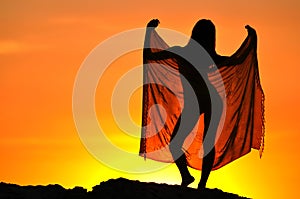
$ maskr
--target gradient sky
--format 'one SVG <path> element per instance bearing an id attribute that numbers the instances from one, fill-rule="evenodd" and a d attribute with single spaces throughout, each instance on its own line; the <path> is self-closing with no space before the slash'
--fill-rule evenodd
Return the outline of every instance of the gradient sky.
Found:
<path id="1" fill-rule="evenodd" d="M 295 197 L 299 182 L 299 158 L 300 124 L 298 120 L 300 95 L 300 85 L 297 81 L 300 70 L 296 60 L 300 51 L 299 45 L 300 25 L 300 2 L 296 0 L 266 1 L 244 1 L 232 0 L 224 2 L 216 1 L 168 1 L 152 1 L 148 3 L 144 1 L 64 1 L 48 0 L 42 1 L 2 0 L 0 4 L 0 21 L 1 25 L 0 38 L 0 153 L 1 157 L 0 172 L 0 181 L 22 184 L 21 185 L 58 183 L 66 187 L 82 186 L 89 189 L 100 182 L 112 178 L 124 177 L 144 181 L 164 182 L 173 184 L 180 183 L 180 177 L 173 164 L 157 172 L 141 174 L 132 174 L 115 170 L 100 163 L 86 150 L 77 133 L 72 114 L 72 94 L 75 78 L 82 62 L 92 49 L 104 40 L 115 34 L 130 29 L 144 27 L 151 18 L 158 18 L 161 22 L 159 27 L 172 29 L 189 35 L 194 24 L 201 18 L 210 18 L 217 27 L 217 50 L 220 54 L 229 55 L 235 51 L 247 35 L 244 25 L 248 24 L 256 29 L 258 36 L 258 57 L 261 81 L 266 97 L 266 146 L 262 159 L 259 159 L 258 152 L 254 151 L 242 158 L 212 173 L 207 186 L 211 188 L 217 187 L 226 191 L 254 198 L 272 198 Z M 142 63 L 141 52 L 135 52 L 113 63 L 100 82 L 96 96 L 96 107 L 99 120 L 104 122 L 106 131 L 115 144 L 127 151 L 138 152 L 138 139 L 127 139 L 115 125 L 109 109 L 111 88 L 120 76 L 132 67 Z M 130 112 L 134 120 L 138 123 L 140 118 L 140 91 L 137 91 L 130 100 Z M 200 172 L 192 171 L 193 175 L 199 180 Z M 198 185 L 193 183 L 193 188 Z M 176 46 L 176 42 L 170 44 Z"/>

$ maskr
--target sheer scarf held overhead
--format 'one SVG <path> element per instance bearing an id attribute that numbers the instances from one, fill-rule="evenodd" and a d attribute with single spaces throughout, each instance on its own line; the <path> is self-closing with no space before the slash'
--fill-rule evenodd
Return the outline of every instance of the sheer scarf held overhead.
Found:
<path id="1" fill-rule="evenodd" d="M 232 66 L 225 63 L 221 63 L 222 67 L 219 71 L 222 77 L 225 90 L 226 116 L 224 119 L 223 128 L 219 128 L 218 137 L 215 144 L 216 154 L 214 162 L 213 170 L 217 169 L 237 159 L 250 152 L 251 148 L 259 150 L 261 157 L 264 147 L 264 94 L 260 83 L 257 56 L 257 40 L 256 35 L 248 35 L 239 49 L 229 58 L 230 63 L 236 63 Z M 174 162 L 172 155 L 169 149 L 169 145 L 174 127 L 181 113 L 183 102 L 183 91 L 180 78 L 178 62 L 174 59 L 156 60 L 148 60 L 144 56 L 143 82 L 142 127 L 140 147 L 140 155 L 144 157 L 163 162 Z M 198 127 L 194 129 L 186 139 L 183 147 L 187 160 L 188 165 L 193 168 L 200 170 L 202 167 L 202 158 L 201 151 L 203 132 L 203 125 L 202 116 L 199 116 Z M 150 45 L 152 52 L 166 49 L 169 47 L 154 29 L 150 37 Z M 214 80 L 214 72 L 210 72 L 208 76 L 214 86 L 220 91 L 219 86 Z M 219 94 L 224 96 L 224 92 Z"/>

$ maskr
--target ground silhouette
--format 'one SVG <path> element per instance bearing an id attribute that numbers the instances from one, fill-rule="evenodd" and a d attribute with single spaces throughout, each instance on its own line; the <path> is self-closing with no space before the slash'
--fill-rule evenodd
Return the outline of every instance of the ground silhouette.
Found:
<path id="1" fill-rule="evenodd" d="M 134 181 L 122 178 L 108 180 L 93 187 L 92 191 L 88 191 L 81 187 L 76 187 L 72 189 L 66 189 L 59 185 L 51 185 L 43 186 L 39 185 L 35 186 L 21 186 L 13 184 L 0 183 L 0 198 L 3 199 L 97 199 L 167 199 L 181 199 L 185 198 L 198 199 L 215 199 L 219 198 L 226 199 L 236 199 L 245 198 L 231 193 L 227 193 L 217 189 L 206 189 L 201 191 L 191 188 L 182 187 L 178 185 L 158 184 L 153 182 L 147 183 L 146 182 Z"/>

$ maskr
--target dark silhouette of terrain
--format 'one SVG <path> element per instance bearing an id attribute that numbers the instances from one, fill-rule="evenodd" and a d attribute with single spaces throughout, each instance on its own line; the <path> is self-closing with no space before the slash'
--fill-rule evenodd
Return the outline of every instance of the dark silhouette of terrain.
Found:
<path id="1" fill-rule="evenodd" d="M 160 199 L 181 199 L 185 198 L 196 199 L 215 199 L 219 198 L 230 199 L 237 199 L 244 198 L 235 194 L 227 193 L 217 189 L 206 189 L 201 191 L 191 188 L 182 187 L 178 185 L 157 184 L 153 182 L 149 183 L 129 180 L 122 178 L 117 179 L 112 179 L 105 182 L 101 182 L 100 184 L 93 187 L 92 191 L 88 191 L 81 187 L 76 187 L 72 189 L 66 189 L 59 185 L 35 186 L 21 186 L 13 184 L 0 183 L 0 198 L 3 199 L 97 199 Z"/>

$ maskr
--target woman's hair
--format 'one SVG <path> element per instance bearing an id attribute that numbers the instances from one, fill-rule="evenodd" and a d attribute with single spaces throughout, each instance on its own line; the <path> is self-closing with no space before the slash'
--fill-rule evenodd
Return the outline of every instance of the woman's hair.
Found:
<path id="1" fill-rule="evenodd" d="M 195 40 L 196 41 L 210 54 L 214 54 L 215 52 L 215 48 L 216 32 L 214 24 L 209 20 L 205 19 L 200 19 L 195 25 L 192 31 L 191 39 Z"/>

